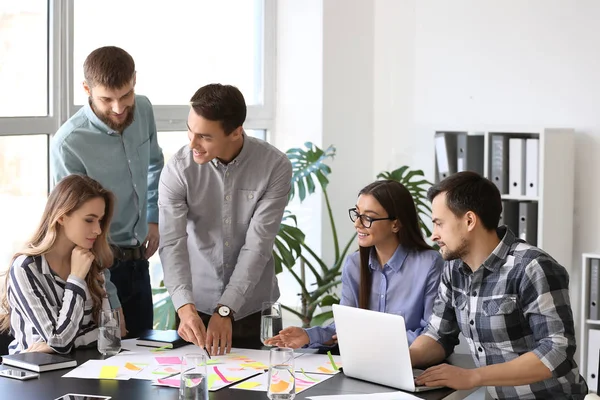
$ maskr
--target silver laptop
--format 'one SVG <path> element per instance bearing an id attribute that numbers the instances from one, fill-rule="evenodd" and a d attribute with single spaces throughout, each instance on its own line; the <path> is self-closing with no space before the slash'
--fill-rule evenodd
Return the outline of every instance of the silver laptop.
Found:
<path id="1" fill-rule="evenodd" d="M 333 310 L 343 371 L 347 376 L 412 392 L 418 392 L 436 389 L 441 387 L 415 386 L 414 377 L 419 374 L 422 370 L 413 370 L 410 358 L 404 318 L 401 316 L 339 305 L 335 304 Z"/>

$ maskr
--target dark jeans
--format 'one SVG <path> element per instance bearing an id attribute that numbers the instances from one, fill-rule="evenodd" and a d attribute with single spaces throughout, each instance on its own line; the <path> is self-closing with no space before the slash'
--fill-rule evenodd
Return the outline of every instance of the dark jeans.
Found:
<path id="1" fill-rule="evenodd" d="M 152 329 L 153 325 L 153 304 L 149 272 L 149 262 L 144 259 L 123 261 L 115 259 L 113 266 L 110 268 L 111 276 L 111 280 L 117 288 L 118 296 L 122 306 L 129 338 L 138 338 L 141 332 L 148 329 Z"/>

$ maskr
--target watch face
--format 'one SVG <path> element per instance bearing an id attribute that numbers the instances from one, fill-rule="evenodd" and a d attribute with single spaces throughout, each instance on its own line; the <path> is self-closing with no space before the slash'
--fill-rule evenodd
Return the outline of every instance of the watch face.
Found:
<path id="1" fill-rule="evenodd" d="M 221 306 L 218 311 L 219 315 L 223 316 L 224 317 L 228 316 L 230 314 L 230 310 L 229 308 L 225 306 Z"/>

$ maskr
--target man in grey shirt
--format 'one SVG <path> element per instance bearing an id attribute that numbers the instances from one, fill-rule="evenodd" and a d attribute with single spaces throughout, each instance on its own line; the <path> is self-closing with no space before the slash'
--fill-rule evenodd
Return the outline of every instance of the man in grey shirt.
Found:
<path id="1" fill-rule="evenodd" d="M 193 95 L 187 123 L 190 144 L 176 152 L 162 172 L 159 187 L 159 222 L 161 241 L 159 251 L 164 271 L 164 280 L 180 320 L 178 331 L 182 338 L 199 346 L 206 346 L 212 355 L 229 352 L 233 342 L 237 347 L 260 347 L 260 310 L 263 301 L 274 301 L 280 296 L 272 258 L 273 245 L 288 198 L 291 185 L 292 167 L 285 154 L 266 142 L 247 136 L 242 127 L 246 117 L 246 105 L 242 93 L 234 86 L 211 84 L 201 88 Z"/>

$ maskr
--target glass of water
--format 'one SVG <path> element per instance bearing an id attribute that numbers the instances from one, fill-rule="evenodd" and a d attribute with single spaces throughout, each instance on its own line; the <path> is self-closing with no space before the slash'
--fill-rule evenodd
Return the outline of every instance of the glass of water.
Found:
<path id="1" fill-rule="evenodd" d="M 296 391 L 295 384 L 294 361 L 294 353 L 292 348 L 274 348 L 270 350 L 270 361 L 268 373 L 268 389 L 267 394 L 270 399 L 277 400 L 289 400 L 294 399 Z"/>
<path id="2" fill-rule="evenodd" d="M 261 323 L 261 328 L 260 339 L 264 346 L 266 340 L 267 340 L 278 334 L 283 329 L 281 307 L 279 303 L 275 302 L 262 302 Z"/>
<path id="3" fill-rule="evenodd" d="M 183 358 L 181 366 L 180 385 L 179 400 L 208 400 L 208 388 L 207 360 L 205 354 L 196 353 L 194 354 L 186 354 Z"/>
<path id="4" fill-rule="evenodd" d="M 121 337 L 119 311 L 117 310 L 101 310 L 99 317 L 99 332 L 97 344 L 99 352 L 105 356 L 112 356 L 118 354 L 121 349 Z"/>

